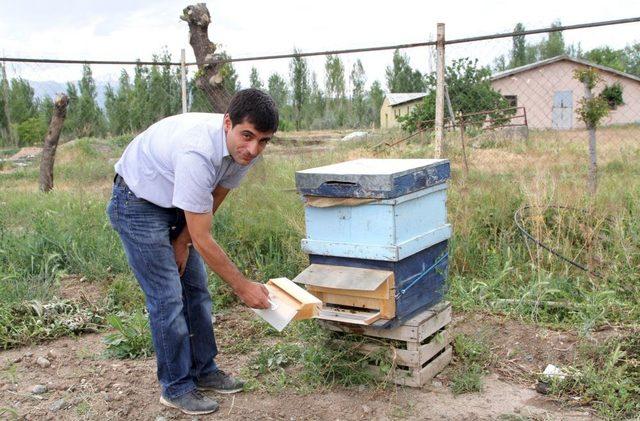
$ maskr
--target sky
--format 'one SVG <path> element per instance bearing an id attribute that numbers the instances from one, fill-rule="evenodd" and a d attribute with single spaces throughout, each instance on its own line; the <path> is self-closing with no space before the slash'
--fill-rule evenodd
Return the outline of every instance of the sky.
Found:
<path id="1" fill-rule="evenodd" d="M 212 16 L 212 23 L 209 29 L 210 38 L 234 57 L 289 53 L 294 47 L 302 51 L 340 49 L 419 42 L 435 39 L 436 23 L 443 22 L 446 26 L 446 38 L 451 39 L 511 31 L 517 22 L 522 22 L 527 29 L 546 27 L 559 18 L 565 25 L 640 16 L 640 0 L 541 0 L 522 2 L 497 0 L 431 1 L 326 0 L 314 2 L 288 0 L 276 1 L 215 1 L 206 2 Z M 195 61 L 188 40 L 188 25 L 179 19 L 183 8 L 192 2 L 169 0 L 52 1 L 38 0 L 24 1 L 0 0 L 0 56 L 15 57 L 102 60 L 149 60 L 165 46 L 177 62 L 182 48 L 186 49 L 187 61 Z M 567 44 L 580 42 L 583 50 L 606 45 L 617 49 L 640 40 L 640 22 L 601 28 L 563 32 Z M 19 76 L 32 80 L 63 82 L 80 78 L 80 65 L 34 64 L 7 64 L 9 77 Z M 481 64 L 491 64 L 496 56 L 508 52 L 512 39 L 506 39 L 447 46 L 446 60 L 462 57 L 477 58 Z M 347 76 L 356 59 L 362 60 L 367 76 L 367 85 L 377 79 L 384 85 L 384 69 L 391 63 L 392 51 L 343 55 Z M 264 82 L 272 72 L 288 75 L 289 59 L 235 64 L 242 85 L 247 87 L 250 68 L 255 66 Z M 406 50 L 413 66 L 424 72 L 431 70 L 434 62 L 432 48 L 423 47 Z M 116 81 L 123 66 L 95 65 L 91 68 L 98 81 Z M 319 83 L 323 85 L 324 57 L 309 58 L 310 68 L 318 74 Z M 529 42 L 541 39 L 531 35 Z"/>

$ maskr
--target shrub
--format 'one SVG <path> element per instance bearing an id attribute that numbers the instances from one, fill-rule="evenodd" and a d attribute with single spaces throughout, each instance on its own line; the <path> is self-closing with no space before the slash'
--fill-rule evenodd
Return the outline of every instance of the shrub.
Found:
<path id="1" fill-rule="evenodd" d="M 43 142 L 47 131 L 47 126 L 41 118 L 36 117 L 32 117 L 18 124 L 16 128 L 19 139 L 20 145 L 31 145 Z"/>

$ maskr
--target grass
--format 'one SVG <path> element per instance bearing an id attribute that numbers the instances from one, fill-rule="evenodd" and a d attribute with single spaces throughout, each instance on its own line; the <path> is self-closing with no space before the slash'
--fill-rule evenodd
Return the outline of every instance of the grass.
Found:
<path id="1" fill-rule="evenodd" d="M 447 205 L 454 235 L 451 240 L 448 297 L 457 309 L 499 312 L 534 323 L 578 331 L 587 336 L 600 326 L 618 326 L 625 332 L 638 326 L 640 293 L 640 153 L 636 126 L 598 130 L 599 192 L 593 199 L 586 194 L 587 143 L 583 133 L 532 132 L 528 141 L 469 140 L 467 151 L 470 166 L 468 178 L 464 176 L 461 150 L 454 135 L 450 135 L 447 155 L 453 165 Z M 105 309 L 142 330 L 141 320 L 129 320 L 127 314 L 141 314 L 145 302 L 128 268 L 119 240 L 107 221 L 104 209 L 109 198 L 113 164 L 132 136 L 109 139 L 82 139 L 59 146 L 56 162 L 55 190 L 48 194 L 39 193 L 37 163 L 0 174 L 0 328 L 5 342 L 15 346 L 52 337 L 41 334 L 41 327 L 26 321 L 19 336 L 11 333 L 14 326 L 13 306 L 28 300 L 50 301 L 59 292 L 61 276 L 75 275 L 108 285 Z M 297 170 L 372 155 L 371 145 L 380 142 L 384 135 L 367 140 L 340 143 L 310 152 L 296 153 L 303 142 L 279 145 L 253 168 L 243 186 L 230 195 L 214 219 L 214 236 L 246 275 L 259 281 L 282 276 L 293 278 L 308 264 L 299 240 L 305 236 L 303 204 L 296 193 L 293 174 Z M 303 379 L 310 384 L 358 384 L 352 360 L 347 367 L 336 366 L 337 356 L 308 331 L 301 337 L 272 336 L 296 348 L 269 349 L 285 359 L 254 362 L 267 371 L 255 380 L 260 384 L 291 384 L 287 379 Z M 601 278 L 590 276 L 524 241 L 513 220 L 514 212 L 524 204 L 532 208 L 523 221 L 533 235 L 572 259 L 602 274 Z M 416 138 L 399 146 L 378 151 L 376 158 L 420 158 L 433 156 L 432 147 Z M 235 306 L 237 299 L 220 279 L 212 274 L 209 280 L 216 312 Z M 459 373 L 458 391 L 477 389 L 484 364 L 467 358 L 468 369 Z M 602 411 L 617 406 L 593 387 L 593 402 L 605 402 Z M 252 353 L 250 344 L 239 339 L 236 351 Z M 587 210 L 583 212 L 557 210 L 556 205 Z M 631 378 L 630 370 L 622 370 L 618 382 Z M 628 335 L 614 340 L 623 349 Z M 577 366 L 596 357 L 584 354 Z M 345 354 L 339 361 L 350 361 Z"/>
<path id="2" fill-rule="evenodd" d="M 457 362 L 452 374 L 450 388 L 455 395 L 474 392 L 481 392 L 483 389 L 483 378 L 492 359 L 490 349 L 483 338 L 470 336 L 462 334 L 455 337 L 453 345 Z"/>
<path id="3" fill-rule="evenodd" d="M 555 395 L 561 397 L 574 397 L 579 400 L 581 404 L 593 405 L 599 413 L 608 419 L 631 419 L 640 415 L 640 332 L 634 332 L 628 337 L 621 339 L 610 339 L 601 344 L 587 344 L 582 346 L 577 363 L 572 367 L 568 367 L 569 375 L 566 379 L 552 382 L 551 392 Z"/>
<path id="4" fill-rule="evenodd" d="M 103 341 L 106 345 L 105 353 L 107 357 L 122 359 L 134 359 L 153 355 L 153 348 L 147 315 L 141 312 L 134 312 L 129 315 L 111 314 L 107 316 L 107 321 L 110 327 L 115 330 L 104 336 Z"/>

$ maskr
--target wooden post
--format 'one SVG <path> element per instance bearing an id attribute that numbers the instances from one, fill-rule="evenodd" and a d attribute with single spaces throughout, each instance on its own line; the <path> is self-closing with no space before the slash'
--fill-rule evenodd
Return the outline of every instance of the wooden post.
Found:
<path id="1" fill-rule="evenodd" d="M 187 99 L 186 78 L 186 66 L 185 53 L 185 49 L 181 49 L 181 84 L 182 106 L 182 113 L 187 113 Z"/>
<path id="2" fill-rule="evenodd" d="M 52 117 L 47 134 L 45 137 L 40 168 L 40 176 L 39 180 L 40 190 L 46 193 L 53 188 L 53 170 L 56 150 L 66 114 L 68 102 L 68 97 L 64 94 L 59 94 L 54 101 L 54 108 Z"/>
<path id="3" fill-rule="evenodd" d="M 469 171 L 468 166 L 468 162 L 466 152 L 465 140 L 464 136 L 465 132 L 465 126 L 464 117 L 461 117 L 459 121 L 460 132 L 462 148 L 463 156 L 464 172 L 464 176 L 467 180 Z"/>
<path id="4" fill-rule="evenodd" d="M 13 145 L 18 146 L 18 140 L 13 138 L 13 135 L 11 127 L 10 107 L 9 102 L 9 95 L 8 91 L 9 89 L 9 85 L 6 74 L 5 65 L 6 65 L 3 61 L 2 66 L 2 89 L 4 108 L 5 117 L 7 124 L 7 136 L 9 144 Z"/>
<path id="5" fill-rule="evenodd" d="M 437 158 L 442 158 L 444 155 L 444 135 L 443 131 L 444 127 L 444 86 L 445 58 L 444 54 L 445 44 L 445 27 L 444 23 L 437 23 L 437 35 L 436 46 L 437 52 L 436 75 L 436 104 L 435 127 L 435 154 Z"/>

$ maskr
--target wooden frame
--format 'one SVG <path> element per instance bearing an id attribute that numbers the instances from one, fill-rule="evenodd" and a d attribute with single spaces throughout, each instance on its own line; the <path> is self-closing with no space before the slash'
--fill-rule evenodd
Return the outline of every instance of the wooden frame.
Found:
<path id="1" fill-rule="evenodd" d="M 353 334 L 376 339 L 376 343 L 355 341 L 345 335 L 331 340 L 342 346 L 350 346 L 364 354 L 370 354 L 380 352 L 385 353 L 392 360 L 393 370 L 389 373 L 383 374 L 378 366 L 372 365 L 368 369 L 377 375 L 388 376 L 388 380 L 397 384 L 414 387 L 421 387 L 446 367 L 452 359 L 452 334 L 449 326 L 451 321 L 451 306 L 449 302 L 442 302 L 433 307 L 418 314 L 403 324 L 392 329 L 381 329 L 327 321 L 320 321 L 322 326 L 339 334 L 344 333 Z M 393 343 L 398 340 L 401 344 Z"/>

